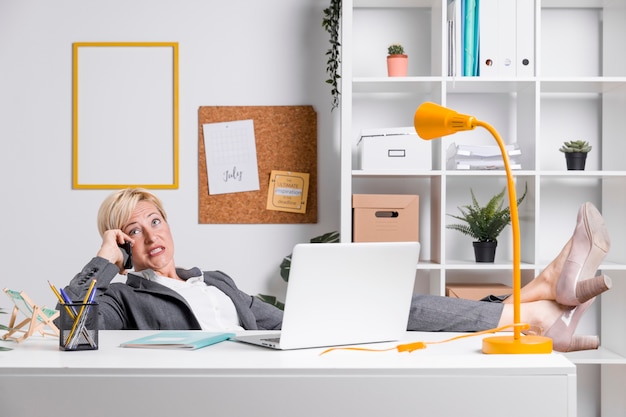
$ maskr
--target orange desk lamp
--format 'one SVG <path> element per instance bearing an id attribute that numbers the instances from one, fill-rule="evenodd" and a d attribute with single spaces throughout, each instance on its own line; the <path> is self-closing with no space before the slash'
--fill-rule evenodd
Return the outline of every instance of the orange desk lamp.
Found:
<path id="1" fill-rule="evenodd" d="M 528 326 L 520 322 L 521 258 L 519 220 L 516 191 L 507 153 L 502 140 L 497 131 L 488 123 L 478 120 L 472 116 L 461 114 L 455 111 L 430 102 L 424 102 L 416 111 L 414 117 L 414 126 L 417 133 L 422 139 L 429 140 L 467 130 L 473 130 L 476 126 L 481 126 L 490 132 L 497 142 L 501 152 L 506 172 L 513 238 L 513 293 L 514 319 L 512 336 L 492 336 L 483 339 L 483 353 L 492 354 L 515 354 L 552 353 L 552 339 L 547 337 L 526 335 L 522 337 L 521 331 Z"/>

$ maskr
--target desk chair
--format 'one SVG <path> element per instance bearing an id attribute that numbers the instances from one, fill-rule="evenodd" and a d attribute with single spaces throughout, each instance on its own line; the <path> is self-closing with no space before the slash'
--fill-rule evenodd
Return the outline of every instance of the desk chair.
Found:
<path id="1" fill-rule="evenodd" d="M 4 291 L 11 299 L 15 305 L 12 311 L 9 326 L 9 331 L 1 337 L 4 340 L 13 340 L 19 343 L 38 331 L 43 336 L 47 335 L 59 337 L 59 330 L 53 322 L 59 315 L 59 311 L 52 309 L 35 305 L 25 293 L 12 290 L 5 288 Z M 22 312 L 27 318 L 22 321 L 19 324 L 15 324 L 19 312 Z M 11 336 L 16 333 L 22 333 L 21 337 Z M 50 330 L 46 331 L 48 326 Z"/>

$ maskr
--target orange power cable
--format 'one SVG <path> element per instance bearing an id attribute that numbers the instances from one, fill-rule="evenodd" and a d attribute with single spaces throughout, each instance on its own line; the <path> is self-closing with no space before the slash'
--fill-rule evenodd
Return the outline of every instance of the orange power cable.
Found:
<path id="1" fill-rule="evenodd" d="M 438 344 L 445 343 L 465 338 L 479 336 L 485 334 L 500 332 L 513 327 L 521 327 L 520 331 L 530 329 L 530 325 L 523 323 L 519 323 L 517 324 L 513 324 L 468 334 L 464 334 L 443 340 L 437 341 L 424 342 L 420 341 L 396 345 L 398 346 L 382 349 L 356 347 L 334 347 L 327 349 L 320 353 L 320 356 L 335 350 L 348 350 L 374 352 L 382 352 L 396 350 L 399 352 L 412 352 L 416 350 L 425 349 L 430 344 Z"/>

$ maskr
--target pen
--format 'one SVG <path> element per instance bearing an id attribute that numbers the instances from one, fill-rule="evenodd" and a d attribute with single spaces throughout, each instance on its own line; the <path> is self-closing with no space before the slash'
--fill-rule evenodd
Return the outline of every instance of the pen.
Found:
<path id="1" fill-rule="evenodd" d="M 65 304 L 73 304 L 73 302 L 71 299 L 63 289 L 62 287 L 61 289 L 59 289 L 60 294 L 63 299 Z M 72 313 L 71 315 L 72 319 L 75 318 L 76 314 L 76 311 L 74 307 L 72 306 L 70 306 Z"/>

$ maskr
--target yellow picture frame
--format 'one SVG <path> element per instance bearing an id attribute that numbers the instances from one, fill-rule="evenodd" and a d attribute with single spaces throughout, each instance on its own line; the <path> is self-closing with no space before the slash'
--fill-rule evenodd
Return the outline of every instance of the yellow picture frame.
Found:
<path id="1" fill-rule="evenodd" d="M 74 189 L 113 189 L 131 187 L 174 189 L 179 187 L 179 127 L 178 42 L 78 42 L 73 44 L 73 126 L 72 185 Z"/>

